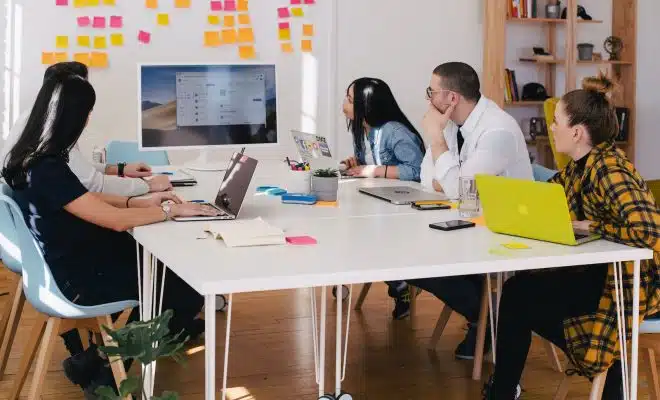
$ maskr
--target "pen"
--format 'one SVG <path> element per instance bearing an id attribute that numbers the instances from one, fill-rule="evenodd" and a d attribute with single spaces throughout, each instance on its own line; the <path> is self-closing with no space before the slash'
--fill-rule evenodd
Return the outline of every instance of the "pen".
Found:
<path id="1" fill-rule="evenodd" d="M 205 203 L 205 201 L 203 200 L 191 200 L 188 202 L 195 203 Z"/>
<path id="2" fill-rule="evenodd" d="M 158 172 L 155 174 L 166 175 L 174 175 L 174 173 L 172 172 Z"/>

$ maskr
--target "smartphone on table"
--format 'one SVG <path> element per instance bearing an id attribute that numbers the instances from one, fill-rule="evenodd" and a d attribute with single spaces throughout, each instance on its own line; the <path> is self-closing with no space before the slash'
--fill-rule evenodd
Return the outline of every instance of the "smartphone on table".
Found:
<path id="1" fill-rule="evenodd" d="M 439 230 L 446 231 L 450 231 L 467 228 L 474 227 L 475 223 L 469 221 L 459 220 L 450 220 L 452 221 L 447 221 L 429 224 L 429 228 Z"/>

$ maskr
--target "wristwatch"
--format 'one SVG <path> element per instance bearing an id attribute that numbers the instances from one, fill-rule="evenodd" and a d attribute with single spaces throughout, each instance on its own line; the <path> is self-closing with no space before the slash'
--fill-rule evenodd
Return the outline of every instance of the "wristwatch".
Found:
<path id="1" fill-rule="evenodd" d="M 118 176 L 120 177 L 124 177 L 124 169 L 126 165 L 126 163 L 119 163 L 117 164 L 118 170 Z"/>
<path id="2" fill-rule="evenodd" d="M 171 206 L 168 204 L 163 204 L 161 207 L 165 215 L 165 219 L 164 221 L 170 220 L 171 218 L 170 214 L 171 212 Z"/>

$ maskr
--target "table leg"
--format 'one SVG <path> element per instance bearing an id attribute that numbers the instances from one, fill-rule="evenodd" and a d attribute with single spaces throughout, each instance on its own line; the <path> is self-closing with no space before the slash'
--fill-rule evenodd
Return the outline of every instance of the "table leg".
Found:
<path id="1" fill-rule="evenodd" d="M 205 303 L 205 376 L 205 400 L 215 400 L 215 352 L 216 348 L 215 339 L 216 318 L 215 311 L 215 295 L 204 295 Z"/>
<path id="2" fill-rule="evenodd" d="M 629 399 L 630 392 L 630 388 L 628 385 L 628 381 L 626 349 L 625 307 L 625 300 L 623 295 L 622 272 L 621 265 L 618 261 L 614 263 L 615 293 L 615 297 L 617 317 L 617 325 L 620 348 L 621 367 L 623 391 L 623 400 Z"/>
<path id="3" fill-rule="evenodd" d="M 640 271 L 641 265 L 640 260 L 634 260 L 634 270 L 633 274 L 634 276 L 633 295 L 632 338 L 631 361 L 631 375 L 630 379 L 631 395 L 631 400 L 637 400 L 638 364 L 639 340 L 639 297 L 641 273 Z"/>
<path id="4" fill-rule="evenodd" d="M 138 254 L 138 292 L 141 293 L 140 302 L 140 315 L 142 321 L 148 321 L 153 318 L 153 312 L 154 280 L 155 280 L 153 266 L 154 261 L 151 254 L 145 249 L 143 249 L 142 263 L 139 262 L 139 251 Z M 153 395 L 154 390 L 155 362 L 147 365 L 142 365 L 144 378 L 144 400 L 150 399 Z"/>
<path id="5" fill-rule="evenodd" d="M 229 348 L 230 342 L 231 320 L 232 316 L 233 294 L 230 293 L 228 300 L 228 308 L 227 321 L 225 343 L 224 362 L 223 379 L 222 400 L 226 399 L 227 384 L 228 370 L 228 361 L 230 346 Z"/>
<path id="6" fill-rule="evenodd" d="M 326 347 L 325 349 L 326 335 L 326 321 L 327 301 L 326 297 L 327 293 L 327 286 L 322 286 L 321 291 L 321 311 L 319 332 L 320 330 L 319 347 L 319 398 L 323 398 L 325 391 L 325 355 Z M 338 298 L 341 297 L 341 293 L 338 293 Z"/>
<path id="7" fill-rule="evenodd" d="M 342 333 L 343 321 L 342 314 L 343 288 L 339 284 L 336 288 L 337 294 L 336 299 L 337 303 L 336 322 L 336 355 L 335 368 L 335 397 L 339 397 L 341 393 L 342 348 Z"/>

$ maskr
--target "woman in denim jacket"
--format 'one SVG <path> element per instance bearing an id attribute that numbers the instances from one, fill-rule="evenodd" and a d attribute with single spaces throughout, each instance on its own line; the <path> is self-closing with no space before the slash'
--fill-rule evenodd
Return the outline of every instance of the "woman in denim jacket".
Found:
<path id="1" fill-rule="evenodd" d="M 421 163 L 425 152 L 425 147 L 421 136 L 399 107 L 389 86 L 383 80 L 372 78 L 359 78 L 349 85 L 343 105 L 343 111 L 348 120 L 348 129 L 353 134 L 354 156 L 343 161 L 350 176 L 372 177 L 396 179 L 407 181 L 419 181 Z"/>

